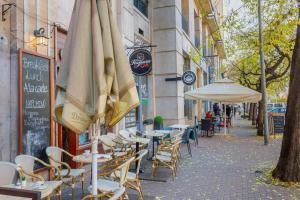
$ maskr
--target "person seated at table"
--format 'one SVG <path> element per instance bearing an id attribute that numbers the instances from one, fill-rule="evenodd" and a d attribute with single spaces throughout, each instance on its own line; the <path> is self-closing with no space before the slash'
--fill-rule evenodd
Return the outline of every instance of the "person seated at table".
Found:
<path id="1" fill-rule="evenodd" d="M 211 111 L 208 111 L 206 114 L 206 119 L 212 119 L 212 115 Z"/>

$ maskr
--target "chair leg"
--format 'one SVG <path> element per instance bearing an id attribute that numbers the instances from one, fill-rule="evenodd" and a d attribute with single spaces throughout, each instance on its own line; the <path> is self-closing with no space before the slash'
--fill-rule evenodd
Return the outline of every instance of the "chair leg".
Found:
<path id="1" fill-rule="evenodd" d="M 141 185 L 142 184 L 138 183 L 138 187 L 139 199 L 142 200 L 144 199 L 144 196 L 142 190 Z"/>
<path id="2" fill-rule="evenodd" d="M 152 166 L 152 171 L 151 176 L 154 177 L 155 176 L 156 166 L 154 163 Z"/>
<path id="3" fill-rule="evenodd" d="M 192 158 L 191 148 L 190 145 L 189 141 L 187 144 L 188 150 L 189 153 Z"/>
<path id="4" fill-rule="evenodd" d="M 174 182 L 175 180 L 176 173 L 174 167 L 171 168 L 172 172 L 173 180 Z"/>
<path id="5" fill-rule="evenodd" d="M 83 173 L 81 176 L 81 183 L 82 191 L 82 195 L 84 195 L 84 189 L 85 177 Z"/>
<path id="6" fill-rule="evenodd" d="M 61 185 L 58 190 L 59 196 L 59 200 L 62 200 L 62 192 Z"/>
<path id="7" fill-rule="evenodd" d="M 76 180 L 72 179 L 72 185 L 71 183 L 72 193 L 72 199 L 74 200 L 75 198 L 75 181 Z"/>

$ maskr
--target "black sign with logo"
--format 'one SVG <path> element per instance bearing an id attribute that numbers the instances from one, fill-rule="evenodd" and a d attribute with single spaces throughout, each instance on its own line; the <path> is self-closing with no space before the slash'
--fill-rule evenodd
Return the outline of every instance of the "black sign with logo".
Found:
<path id="1" fill-rule="evenodd" d="M 129 59 L 130 65 L 132 70 L 135 75 L 140 76 L 146 75 L 150 73 L 152 69 L 152 58 L 151 54 L 148 50 L 142 49 L 137 49 L 130 55 Z"/>
<path id="2" fill-rule="evenodd" d="M 196 80 L 196 76 L 194 72 L 189 70 L 190 71 L 185 71 L 182 76 L 182 80 L 185 85 L 192 85 L 194 84 Z"/>

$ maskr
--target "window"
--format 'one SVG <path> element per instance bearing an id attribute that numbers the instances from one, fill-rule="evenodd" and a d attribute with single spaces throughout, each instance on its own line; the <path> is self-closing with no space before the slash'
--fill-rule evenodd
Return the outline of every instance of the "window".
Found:
<path id="1" fill-rule="evenodd" d="M 134 0 L 134 6 L 143 14 L 147 17 L 148 17 L 148 0 Z"/>
<path id="2" fill-rule="evenodd" d="M 187 34 L 189 34 L 189 6 L 188 1 L 184 0 L 181 0 L 181 7 L 182 23 L 182 27 L 183 31 Z"/>
<path id="3" fill-rule="evenodd" d="M 193 103 L 193 100 L 186 100 L 185 98 L 184 103 L 184 116 L 188 118 L 186 119 L 192 120 Z M 184 59 L 183 72 L 188 71 L 186 70 L 190 70 L 190 62 L 189 58 L 185 57 Z M 184 92 L 190 91 L 191 90 L 191 86 L 184 85 Z"/>

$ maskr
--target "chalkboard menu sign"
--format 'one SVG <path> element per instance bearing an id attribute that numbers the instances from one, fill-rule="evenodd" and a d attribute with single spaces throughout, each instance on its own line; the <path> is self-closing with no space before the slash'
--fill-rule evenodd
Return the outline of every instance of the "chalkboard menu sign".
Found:
<path id="1" fill-rule="evenodd" d="M 286 116 L 272 116 L 273 132 L 275 134 L 280 134 L 284 133 L 285 117 Z"/>
<path id="2" fill-rule="evenodd" d="M 19 140 L 19 153 L 31 155 L 43 160 L 47 162 L 47 157 L 44 150 L 50 145 L 51 141 L 51 100 L 52 96 L 51 92 L 52 81 L 51 76 L 52 72 L 51 65 L 51 60 L 47 57 L 24 51 L 20 49 L 19 52 Z M 35 169 L 42 167 L 37 165 Z"/>

